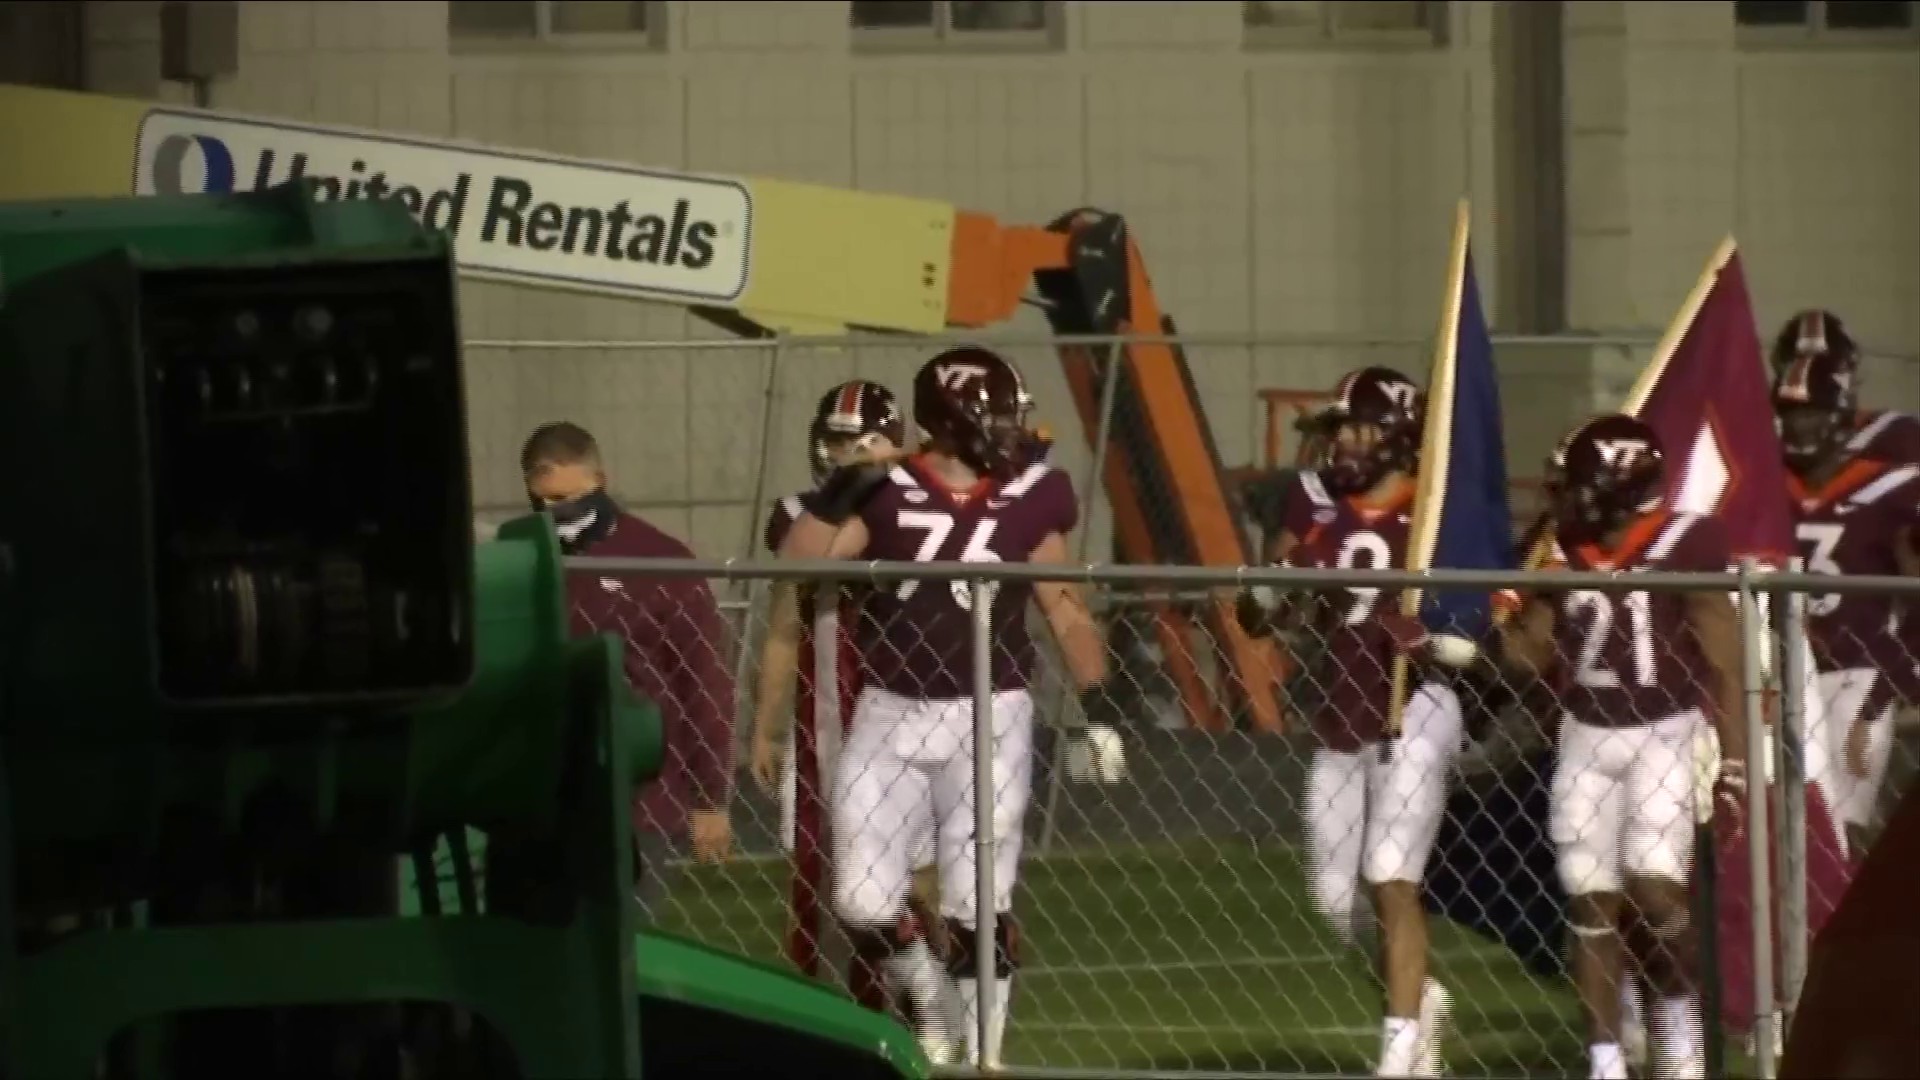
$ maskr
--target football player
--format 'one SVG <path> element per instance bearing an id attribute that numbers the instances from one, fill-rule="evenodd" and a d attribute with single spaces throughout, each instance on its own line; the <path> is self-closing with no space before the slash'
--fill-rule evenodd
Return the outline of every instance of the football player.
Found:
<path id="1" fill-rule="evenodd" d="M 834 902 L 842 920 L 882 948 L 899 949 L 915 839 L 930 819 L 935 829 L 943 914 L 947 922 L 950 966 L 964 1011 L 968 1058 L 975 1063 L 995 1058 L 1020 951 L 1011 909 L 1031 780 L 1033 701 L 1029 688 L 1037 651 L 1027 626 L 1027 601 L 1035 600 L 1048 621 L 1085 709 L 1097 719 L 1111 712 L 1104 641 L 1077 588 L 1067 582 L 1005 582 L 985 592 L 989 610 L 978 613 L 970 583 L 909 580 L 877 586 L 867 593 L 857 639 L 863 686 L 833 784 Z M 898 464 L 867 462 L 839 468 L 803 500 L 805 511 L 782 543 L 782 557 L 868 560 L 1065 563 L 1078 508 L 1069 476 L 1032 457 L 1026 419 L 1032 401 L 1012 363 L 984 347 L 960 347 L 940 353 L 922 365 L 913 383 L 913 418 L 926 440 L 921 452 Z M 993 988 L 984 994 L 976 978 L 975 723 L 992 724 L 994 812 L 989 828 L 994 860 Z M 989 671 L 976 672 L 973 645 L 976 618 L 988 619 L 993 647 Z M 975 717 L 975 674 L 992 685 L 992 716 Z M 979 1045 L 982 997 L 987 1001 L 988 1046 Z"/>
<path id="2" fill-rule="evenodd" d="M 1793 316 L 1778 333 L 1769 359 L 1777 382 L 1796 360 L 1827 356 L 1852 376 L 1857 393 L 1861 356 L 1858 346 L 1837 316 L 1823 309 L 1808 309 Z M 1868 413 L 1857 411 L 1846 418 L 1846 450 L 1878 460 L 1902 464 L 1920 462 L 1920 415 L 1890 410 Z"/>
<path id="3" fill-rule="evenodd" d="M 795 841 L 801 784 L 811 793 L 828 790 L 831 780 L 820 767 L 834 756 L 823 747 L 839 745 L 859 687 L 858 665 L 852 649 L 852 628 L 858 612 L 859 588 L 843 585 L 839 601 L 840 644 L 836 684 L 827 694 L 815 694 L 812 637 L 817 589 L 804 583 L 777 582 L 769 608 L 769 630 L 762 649 L 752 746 L 752 770 L 764 789 L 780 794 L 782 844 L 795 855 L 807 854 Z M 945 1007 L 945 976 L 928 935 L 938 905 L 930 827 L 915 842 L 913 887 L 907 900 L 911 920 L 902 927 L 900 948 L 879 952 L 870 935 L 856 935 L 849 981 L 854 997 L 870 1008 L 885 1009 L 884 988 L 892 982 L 930 1060 L 945 1064 L 952 1053 L 952 1034 Z M 815 488 L 840 466 L 898 458 L 905 441 L 904 423 L 894 395 L 884 385 L 854 379 L 831 388 L 818 402 L 808 435 L 808 456 Z M 771 508 L 764 537 L 769 552 L 776 552 L 802 511 L 803 492 L 779 499 Z M 811 909 L 818 866 L 797 866 L 796 889 L 806 892 L 799 907 Z M 796 926 L 798 953 L 811 954 L 817 949 L 814 926 Z M 790 738 L 789 721 L 796 711 L 803 714 L 798 740 Z M 797 679 L 798 692 L 793 711 L 787 705 Z M 888 955 L 896 956 L 888 979 Z M 835 725 L 823 737 L 821 724 Z"/>
<path id="4" fill-rule="evenodd" d="M 1439 1076 L 1441 1042 L 1450 1005 L 1447 990 L 1428 974 L 1428 931 L 1421 886 L 1446 804 L 1450 771 L 1464 732 L 1461 703 L 1448 680 L 1418 677 L 1396 733 L 1388 730 L 1394 653 L 1423 636 L 1399 615 L 1397 597 L 1376 588 L 1351 588 L 1303 608 L 1255 590 L 1241 606 L 1241 622 L 1252 632 L 1281 629 L 1307 618 L 1325 647 L 1322 679 L 1327 697 L 1314 725 L 1323 743 L 1310 760 L 1304 809 L 1310 880 L 1316 905 L 1344 940 L 1353 941 L 1356 892 L 1365 881 L 1380 921 L 1386 1001 L 1379 1076 Z M 1267 555 L 1281 565 L 1367 569 L 1404 567 L 1424 404 L 1417 386 L 1397 371 L 1372 366 L 1344 376 L 1326 407 L 1307 424 L 1319 469 L 1298 472 L 1284 501 L 1283 525 Z"/>
<path id="5" fill-rule="evenodd" d="M 1915 526 L 1920 523 L 1920 464 L 1880 460 L 1870 450 L 1854 447 L 1857 406 L 1854 370 L 1848 350 L 1809 348 L 1787 363 L 1775 385 L 1774 400 L 1796 521 L 1796 535 L 1805 569 L 1812 573 L 1892 576 L 1920 571 L 1914 552 Z M 1898 608 L 1893 596 L 1837 593 L 1807 597 L 1807 615 L 1820 696 L 1825 706 L 1826 758 L 1833 764 L 1820 779 L 1832 794 L 1852 855 L 1860 856 L 1890 755 L 1895 691 L 1885 673 L 1905 674 L 1915 663 L 1896 636 Z"/>
<path id="6" fill-rule="evenodd" d="M 1647 1010 L 1658 1076 L 1684 1078 L 1704 1076 L 1704 1030 L 1693 974 L 1696 968 L 1688 889 L 1695 831 L 1695 736 L 1701 724 L 1714 723 L 1722 756 L 1715 775 L 1716 790 L 1736 808 L 1745 784 L 1741 648 L 1737 614 L 1728 592 L 1574 591 L 1526 596 L 1500 633 L 1502 664 L 1519 675 L 1557 671 L 1561 717 L 1550 799 L 1550 827 L 1560 881 L 1568 897 L 1574 979 L 1589 1021 L 1591 1075 L 1602 1080 L 1626 1080 L 1628 1066 L 1621 1046 L 1622 904 L 1630 901 L 1641 922 L 1639 965 L 1656 997 Z M 1582 423 L 1560 443 L 1548 466 L 1548 492 L 1554 516 L 1554 561 L 1577 570 L 1726 572 L 1731 558 L 1726 536 L 1716 519 L 1663 510 L 1666 469 L 1658 437 L 1649 424 L 1613 414 Z"/>

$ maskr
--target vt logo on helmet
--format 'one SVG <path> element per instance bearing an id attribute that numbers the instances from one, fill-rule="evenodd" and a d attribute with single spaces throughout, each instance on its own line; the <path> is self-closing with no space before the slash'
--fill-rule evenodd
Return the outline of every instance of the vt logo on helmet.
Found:
<path id="1" fill-rule="evenodd" d="M 1548 462 L 1546 485 L 1562 540 L 1578 543 L 1596 542 L 1631 519 L 1658 508 L 1665 491 L 1664 455 L 1653 427 L 1629 415 L 1606 415 L 1589 420 L 1567 434 Z"/>
<path id="2" fill-rule="evenodd" d="M 1032 403 L 1018 369 L 1008 360 L 982 346 L 963 346 L 945 351 L 928 360 L 916 375 L 913 387 L 913 420 L 934 447 L 951 454 L 982 475 L 1009 481 L 1021 472 L 1031 454 L 1026 424 Z"/>
<path id="3" fill-rule="evenodd" d="M 1371 367 L 1348 373 L 1335 388 L 1331 403 L 1304 423 L 1304 430 L 1323 447 L 1319 474 L 1324 485 L 1335 494 L 1352 494 L 1367 491 L 1393 472 L 1413 472 L 1416 466 L 1424 419 L 1424 397 L 1417 385 L 1395 369 Z"/>

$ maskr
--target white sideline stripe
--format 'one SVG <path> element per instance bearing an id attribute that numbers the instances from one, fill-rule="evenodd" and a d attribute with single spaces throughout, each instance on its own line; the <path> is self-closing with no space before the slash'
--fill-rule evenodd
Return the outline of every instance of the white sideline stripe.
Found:
<path id="1" fill-rule="evenodd" d="M 1120 847 L 1109 851 L 1076 850 L 1070 847 L 1045 854 L 1035 852 L 1022 854 L 1021 864 L 1083 861 L 1092 862 L 1112 861 L 1126 857 L 1170 855 L 1177 854 L 1176 846 L 1170 845 L 1166 849 L 1151 845 L 1129 850 Z M 754 866 L 789 861 L 790 856 L 783 852 L 736 853 L 719 866 L 738 865 Z M 1273 840 L 1260 842 L 1257 852 L 1299 857 L 1303 851 L 1303 845 L 1290 841 Z M 668 865 L 676 868 L 713 865 L 700 864 L 685 856 L 676 856 L 668 860 Z"/>
<path id="2" fill-rule="evenodd" d="M 1212 959 L 1128 962 L 1081 965 L 1023 965 L 1019 971 L 1019 978 L 1087 976 L 1178 971 L 1203 971 L 1241 968 L 1294 967 L 1338 963 L 1350 961 L 1364 962 L 1365 956 L 1356 950 L 1268 956 L 1223 957 Z M 1470 961 L 1485 956 L 1483 952 L 1467 949 L 1454 949 L 1435 952 L 1433 959 L 1442 963 Z"/>
<path id="3" fill-rule="evenodd" d="M 1155 1023 L 1151 1025 L 1077 1022 L 1023 1021 L 1016 1017 L 1009 1020 L 1009 1028 L 1014 1031 L 1050 1032 L 1055 1033 L 1157 1035 L 1252 1038 L 1300 1037 L 1304 1036 L 1347 1038 L 1379 1038 L 1381 1028 L 1373 1025 L 1293 1026 L 1174 1025 Z"/>

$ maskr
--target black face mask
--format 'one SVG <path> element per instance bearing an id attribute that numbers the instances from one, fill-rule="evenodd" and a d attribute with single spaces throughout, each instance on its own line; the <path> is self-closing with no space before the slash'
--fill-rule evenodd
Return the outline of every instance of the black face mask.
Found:
<path id="1" fill-rule="evenodd" d="M 574 499 L 548 504 L 529 497 L 536 511 L 548 514 L 553 520 L 563 554 L 577 554 L 611 534 L 619 511 L 617 506 L 604 489 L 597 489 Z"/>

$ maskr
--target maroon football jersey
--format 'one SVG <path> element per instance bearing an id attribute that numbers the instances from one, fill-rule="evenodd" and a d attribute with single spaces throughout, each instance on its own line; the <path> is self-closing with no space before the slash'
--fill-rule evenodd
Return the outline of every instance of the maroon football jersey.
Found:
<path id="1" fill-rule="evenodd" d="M 1884 411 L 1869 415 L 1852 435 L 1846 447 L 1848 453 L 1894 464 L 1920 463 L 1920 416 L 1907 412 Z"/>
<path id="2" fill-rule="evenodd" d="M 1561 704 L 1568 716 L 1595 727 L 1634 727 L 1656 722 L 1695 708 L 1712 708 L 1705 690 L 1707 666 L 1686 614 L 1686 598 L 1682 593 L 1641 591 L 1609 594 L 1595 590 L 1574 590 L 1562 596 L 1554 633 L 1561 670 L 1558 682 Z M 1576 571 L 1727 572 L 1733 560 L 1723 526 L 1711 517 L 1663 511 L 1645 515 L 1630 525 L 1614 551 L 1604 551 L 1595 546 L 1556 543 L 1554 557 Z"/>
<path id="3" fill-rule="evenodd" d="M 1869 458 L 1855 457 L 1816 490 L 1810 489 L 1797 477 L 1788 475 L 1796 518 L 1796 534 L 1804 567 L 1809 573 L 1844 575 L 1897 575 L 1902 571 L 1895 551 L 1904 530 L 1920 522 L 1920 466 L 1909 464 L 1893 466 Z M 1830 593 L 1807 597 L 1808 633 L 1821 671 L 1868 667 L 1886 670 L 1904 658 L 1894 638 L 1896 598 L 1888 595 Z"/>
<path id="4" fill-rule="evenodd" d="M 1327 747 L 1349 752 L 1383 739 L 1390 710 L 1394 646 L 1375 614 L 1400 601 L 1397 593 L 1370 587 L 1334 590 L 1320 611 L 1316 631 L 1326 647 L 1316 677 L 1327 698 L 1313 725 Z M 1287 496 L 1283 521 L 1287 530 L 1299 540 L 1288 560 L 1294 566 L 1366 570 L 1404 567 L 1414 489 L 1410 482 L 1386 500 L 1370 503 L 1357 498 L 1334 498 L 1313 473 L 1301 472 Z"/>
<path id="5" fill-rule="evenodd" d="M 1044 463 L 1034 463 L 1009 483 L 983 481 L 967 492 L 952 492 L 916 458 L 896 467 L 860 513 L 870 538 L 863 556 L 873 560 L 924 562 L 1024 562 L 1047 535 L 1070 532 L 1077 520 L 1077 507 L 1070 477 Z M 917 699 L 965 698 L 973 695 L 972 600 L 970 583 L 907 581 L 875 587 L 867 597 L 857 639 L 867 684 Z M 1007 582 L 997 588 L 991 610 L 993 643 L 991 682 L 996 690 L 1024 689 L 1029 684 L 1036 651 L 1026 623 L 1030 584 Z"/>

